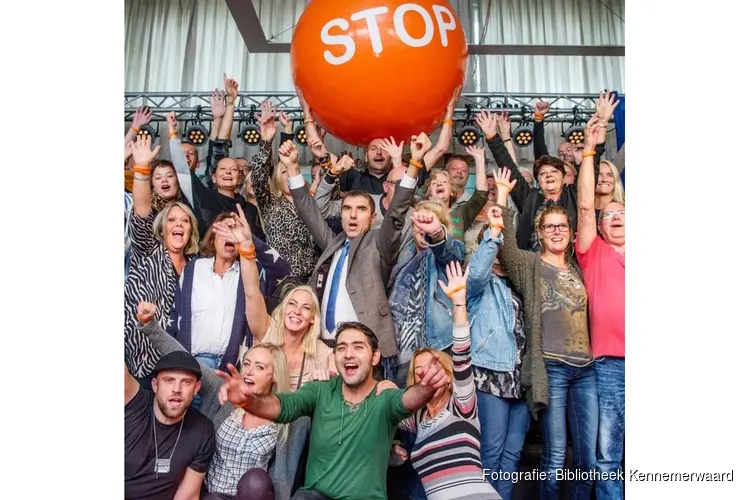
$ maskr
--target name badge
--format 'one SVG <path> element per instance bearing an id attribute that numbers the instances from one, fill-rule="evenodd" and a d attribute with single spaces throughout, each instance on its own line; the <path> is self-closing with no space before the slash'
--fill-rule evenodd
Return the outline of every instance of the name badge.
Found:
<path id="1" fill-rule="evenodd" d="M 154 469 L 157 474 L 168 474 L 170 471 L 170 465 L 171 459 L 156 459 L 155 464 L 155 469 Z"/>

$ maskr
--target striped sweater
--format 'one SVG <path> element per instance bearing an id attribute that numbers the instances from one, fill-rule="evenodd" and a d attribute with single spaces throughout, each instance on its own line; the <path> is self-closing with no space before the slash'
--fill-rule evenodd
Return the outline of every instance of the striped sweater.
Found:
<path id="1" fill-rule="evenodd" d="M 468 325 L 454 325 L 452 354 L 453 360 L 453 394 L 447 406 L 433 420 L 425 421 L 426 409 L 421 409 L 412 417 L 401 422 L 400 428 L 418 434 L 411 455 L 412 463 L 421 480 L 428 500 L 496 500 L 501 498 L 490 484 L 484 480 L 480 452 L 480 426 L 478 418 L 474 380 L 471 365 L 470 342 L 470 329 Z"/>

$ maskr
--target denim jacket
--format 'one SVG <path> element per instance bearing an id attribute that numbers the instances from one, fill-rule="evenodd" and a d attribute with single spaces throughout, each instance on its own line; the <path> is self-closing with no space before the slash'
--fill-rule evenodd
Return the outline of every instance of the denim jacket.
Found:
<path id="1" fill-rule="evenodd" d="M 452 302 L 439 285 L 438 280 L 448 283 L 445 268 L 451 261 L 459 261 L 462 265 L 466 255 L 466 251 L 463 243 L 446 233 L 446 238 L 438 244 L 431 244 L 429 236 L 425 238 L 430 247 L 430 251 L 427 256 L 428 262 L 427 280 L 426 319 L 426 341 L 428 347 L 438 350 L 443 350 L 451 346 L 453 342 L 453 331 Z"/>
<path id="2" fill-rule="evenodd" d="M 493 263 L 503 239 L 502 233 L 494 240 L 488 228 L 485 232 L 483 240 L 473 255 L 468 267 L 467 290 L 467 306 L 471 328 L 471 349 L 472 363 L 477 366 L 499 372 L 512 372 L 516 361 L 517 348 L 514 336 L 514 327 L 515 317 L 510 288 L 492 272 Z"/>

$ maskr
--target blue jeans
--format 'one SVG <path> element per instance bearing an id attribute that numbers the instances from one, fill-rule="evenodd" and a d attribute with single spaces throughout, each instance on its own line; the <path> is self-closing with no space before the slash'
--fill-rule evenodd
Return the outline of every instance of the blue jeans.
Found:
<path id="1" fill-rule="evenodd" d="M 594 366 L 596 374 L 599 410 L 599 435 L 598 440 L 596 469 L 604 473 L 613 473 L 623 469 L 625 398 L 625 359 L 616 357 L 602 357 L 597 360 Z M 622 500 L 624 496 L 623 482 L 617 480 L 597 481 L 596 488 L 596 500 Z"/>
<path id="2" fill-rule="evenodd" d="M 481 433 L 480 451 L 483 470 L 488 468 L 490 473 L 496 472 L 498 479 L 494 480 L 489 476 L 488 481 L 503 499 L 511 500 L 514 483 L 509 479 L 502 479 L 498 477 L 500 472 L 512 474 L 518 470 L 518 465 L 530 422 L 530 412 L 524 399 L 511 399 L 499 397 L 481 391 L 477 391 L 478 414 L 480 423 Z"/>
<path id="3" fill-rule="evenodd" d="M 541 482 L 541 500 L 559 499 L 558 471 L 564 468 L 567 445 L 566 423 L 570 425 L 574 457 L 574 465 L 577 470 L 586 474 L 589 478 L 578 480 L 573 480 L 570 498 L 574 500 L 590 500 L 593 487 L 592 473 L 595 469 L 596 461 L 596 442 L 598 426 L 598 403 L 595 371 L 593 366 L 575 367 L 556 360 L 544 360 L 548 378 L 549 401 L 548 407 L 540 413 L 540 420 L 544 450 L 541 463 L 541 470 L 547 474 L 547 479 Z"/>
<path id="4" fill-rule="evenodd" d="M 201 364 L 217 370 L 223 357 L 223 354 L 201 353 L 195 354 L 194 358 Z M 197 393 L 193 399 L 191 406 L 197 410 L 200 410 L 201 398 L 200 393 Z"/>

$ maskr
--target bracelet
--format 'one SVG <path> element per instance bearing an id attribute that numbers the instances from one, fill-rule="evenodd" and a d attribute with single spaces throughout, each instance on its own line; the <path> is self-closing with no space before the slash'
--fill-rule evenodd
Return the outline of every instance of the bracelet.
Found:
<path id="1" fill-rule="evenodd" d="M 139 174 L 133 176 L 134 181 L 150 182 L 150 177 Z"/>
<path id="2" fill-rule="evenodd" d="M 303 124 L 306 125 L 312 123 L 314 123 L 314 120 L 312 118 L 308 118 L 304 120 Z"/>
<path id="3" fill-rule="evenodd" d="M 150 166 L 142 166 L 136 165 L 132 168 L 134 172 L 148 176 L 151 174 L 151 170 Z"/>
<path id="4" fill-rule="evenodd" d="M 251 244 L 248 250 L 243 250 L 240 245 L 239 247 L 238 245 L 238 252 L 240 256 L 248 260 L 253 261 L 256 259 L 256 249 L 254 244 Z"/>
<path id="5" fill-rule="evenodd" d="M 496 228 L 501 230 L 505 228 L 504 224 L 491 224 L 490 227 L 492 229 Z"/>
<path id="6" fill-rule="evenodd" d="M 430 238 L 433 239 L 440 235 L 441 231 L 442 233 L 444 229 L 444 226 L 441 225 L 441 228 L 433 233 L 429 234 Z"/>
<path id="7" fill-rule="evenodd" d="M 452 127 L 454 124 L 454 122 L 450 119 L 445 119 L 443 122 L 444 125 L 448 125 Z"/>
<path id="8" fill-rule="evenodd" d="M 592 157 L 596 155 L 596 152 L 594 151 L 587 151 L 589 152 L 585 152 L 582 154 L 582 158 Z"/>
<path id="9" fill-rule="evenodd" d="M 490 140 L 496 136 L 497 134 L 498 133 L 493 133 L 489 135 L 485 135 L 485 140 Z"/>
<path id="10" fill-rule="evenodd" d="M 465 304 L 458 304 L 454 303 L 453 306 L 456 307 L 464 307 L 467 305 Z"/>
<path id="11" fill-rule="evenodd" d="M 535 112 L 533 114 L 533 119 L 536 121 L 543 121 L 545 117 L 545 115 L 541 113 Z"/>
<path id="12" fill-rule="evenodd" d="M 168 138 L 171 140 L 171 139 L 176 138 L 180 135 L 179 134 L 177 131 L 170 131 L 169 134 Z"/>
<path id="13" fill-rule="evenodd" d="M 507 183 L 503 181 L 496 181 L 496 186 L 502 186 L 508 189 L 508 190 L 512 190 L 512 187 Z"/>
<path id="14" fill-rule="evenodd" d="M 133 125 L 130 126 L 131 130 L 133 130 L 137 135 L 140 131 L 141 130 L 137 127 Z"/>
<path id="15" fill-rule="evenodd" d="M 511 139 L 513 138 L 506 138 L 508 139 L 503 139 L 503 141 L 501 142 L 505 143 L 513 140 Z"/>
<path id="16" fill-rule="evenodd" d="M 411 158 L 410 161 L 410 165 L 411 165 L 419 169 L 423 168 L 423 164 L 422 161 L 416 160 L 413 158 Z"/>
<path id="17" fill-rule="evenodd" d="M 461 284 L 463 285 L 460 285 L 454 289 L 448 292 L 447 295 L 449 298 L 455 294 L 457 292 L 463 289 L 466 289 L 466 285 L 465 284 Z"/>
<path id="18" fill-rule="evenodd" d="M 607 128 L 608 124 L 597 124 L 597 127 L 602 128 Z"/>

